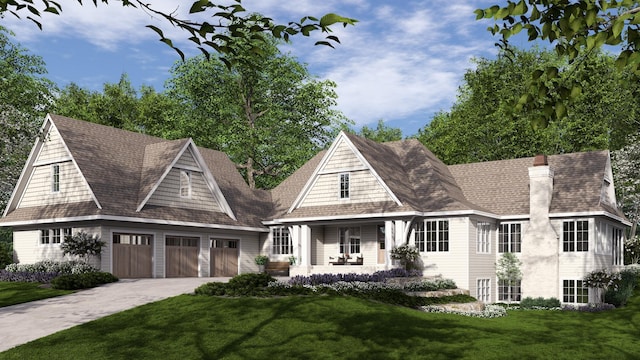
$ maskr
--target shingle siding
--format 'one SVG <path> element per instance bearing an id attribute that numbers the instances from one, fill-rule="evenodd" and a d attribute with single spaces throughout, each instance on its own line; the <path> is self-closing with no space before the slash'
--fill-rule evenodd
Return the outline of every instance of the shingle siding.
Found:
<path id="1" fill-rule="evenodd" d="M 191 172 L 192 190 L 190 198 L 184 198 L 180 196 L 180 169 L 176 168 L 172 168 L 148 201 L 148 205 L 153 205 L 184 208 L 202 210 L 215 211 L 220 212 L 221 210 L 207 185 L 202 173 L 198 172 Z"/>
<path id="2" fill-rule="evenodd" d="M 33 172 L 20 202 L 17 208 L 83 202 L 92 200 L 91 194 L 83 180 L 81 175 L 71 161 L 58 163 L 59 167 L 59 191 L 55 192 L 52 191 L 52 165 L 44 165 L 34 167 Z"/>

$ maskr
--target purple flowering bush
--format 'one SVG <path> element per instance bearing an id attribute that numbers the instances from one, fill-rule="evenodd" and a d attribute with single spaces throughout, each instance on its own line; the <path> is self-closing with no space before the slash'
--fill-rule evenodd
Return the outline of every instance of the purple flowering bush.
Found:
<path id="1" fill-rule="evenodd" d="M 26 282 L 49 283 L 60 274 L 57 272 L 30 272 L 24 271 L 14 272 L 1 269 L 0 272 L 0 281 L 7 282 Z"/>
<path id="2" fill-rule="evenodd" d="M 358 274 L 354 273 L 340 274 L 314 274 L 307 276 L 303 276 L 299 275 L 291 278 L 289 281 L 289 285 L 327 285 L 339 282 L 385 282 L 388 278 L 405 277 L 422 277 L 422 271 L 418 270 L 407 270 L 400 268 L 394 268 L 394 269 L 382 271 L 378 271 L 371 274 Z"/>

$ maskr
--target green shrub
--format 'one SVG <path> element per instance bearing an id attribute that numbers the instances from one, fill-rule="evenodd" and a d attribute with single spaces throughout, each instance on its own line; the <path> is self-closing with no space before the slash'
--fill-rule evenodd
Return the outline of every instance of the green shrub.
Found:
<path id="1" fill-rule="evenodd" d="M 218 296 L 222 296 L 226 294 L 226 290 L 227 284 L 223 283 L 213 282 L 209 282 L 211 283 L 206 283 L 202 285 L 195 289 L 195 294 L 197 295 Z"/>
<path id="2" fill-rule="evenodd" d="M 560 308 L 561 304 L 559 300 L 555 298 L 544 298 L 540 297 L 536 298 L 526 297 L 520 301 L 520 307 L 523 309 L 545 309 Z"/>
<path id="3" fill-rule="evenodd" d="M 624 269 L 619 273 L 619 277 L 612 286 L 609 287 L 605 294 L 605 302 L 613 305 L 619 307 L 626 305 L 627 301 L 631 297 L 638 282 L 638 276 L 636 272 L 637 271 Z"/>
<path id="4" fill-rule="evenodd" d="M 119 279 L 110 273 L 104 272 L 92 272 L 90 273 L 86 273 L 63 275 L 57 277 L 51 281 L 52 286 L 54 289 L 69 290 L 74 290 L 90 288 L 100 285 L 117 281 Z"/>
<path id="5" fill-rule="evenodd" d="M 0 269 L 4 269 L 5 267 L 13 262 L 13 252 L 12 243 L 7 242 L 3 241 L 0 241 Z"/>

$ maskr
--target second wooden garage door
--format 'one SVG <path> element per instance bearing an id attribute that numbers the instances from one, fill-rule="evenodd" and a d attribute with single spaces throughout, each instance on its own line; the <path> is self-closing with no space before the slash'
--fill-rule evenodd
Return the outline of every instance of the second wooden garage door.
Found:
<path id="1" fill-rule="evenodd" d="M 199 245 L 200 239 L 195 237 L 166 236 L 166 277 L 198 277 L 198 263 Z"/>
<path id="2" fill-rule="evenodd" d="M 232 277 L 238 274 L 238 258 L 239 254 L 238 249 L 238 240 L 218 239 L 212 239 L 212 246 L 210 252 L 210 276 L 215 277 Z"/>

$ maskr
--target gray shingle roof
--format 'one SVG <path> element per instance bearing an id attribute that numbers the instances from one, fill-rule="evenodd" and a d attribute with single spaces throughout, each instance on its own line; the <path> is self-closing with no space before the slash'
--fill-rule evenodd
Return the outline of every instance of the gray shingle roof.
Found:
<path id="1" fill-rule="evenodd" d="M 138 205 L 188 140 L 184 139 L 172 141 L 51 114 L 52 119 L 102 208 L 101 210 L 92 202 L 64 204 L 30 208 L 16 209 L 8 214 L 2 221 L 14 221 L 92 215 L 108 215 L 185 222 L 239 226 L 262 227 L 261 222 L 265 213 L 271 210 L 270 194 L 265 191 L 251 190 L 238 172 L 228 156 L 221 152 L 202 148 L 198 149 L 236 217 L 237 221 L 223 213 L 212 211 L 199 211 L 170 207 L 162 207 L 147 205 L 140 211 L 136 212 Z"/>

